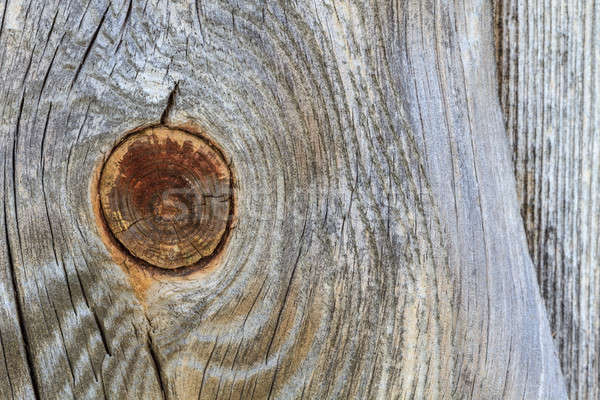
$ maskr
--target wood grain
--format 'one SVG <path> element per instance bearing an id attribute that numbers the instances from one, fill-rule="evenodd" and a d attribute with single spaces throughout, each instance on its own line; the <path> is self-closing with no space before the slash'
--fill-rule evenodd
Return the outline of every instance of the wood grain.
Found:
<path id="1" fill-rule="evenodd" d="M 174 399 L 355 398 L 566 399 L 566 395 L 520 219 L 509 147 L 496 90 L 491 3 L 483 1 L 359 1 L 353 2 L 153 1 L 4 2 L 0 14 L 1 145 L 3 187 L 0 243 L 2 299 L 0 331 L 4 346 L 0 364 L 0 388 L 8 398 L 163 398 Z M 236 221 L 218 268 L 198 276 L 158 279 L 148 274 L 143 292 L 132 285 L 131 270 L 117 265 L 95 219 L 93 192 L 97 171 L 126 131 L 160 123 L 172 126 L 196 126 L 223 149 L 226 163 L 235 171 Z"/>
<path id="2" fill-rule="evenodd" d="M 600 24 L 600 4 L 592 1 L 508 1 L 496 1 L 497 50 L 501 98 L 512 148 L 518 193 L 530 250 L 543 296 L 550 318 L 550 324 L 568 386 L 571 399 L 600 399 L 600 230 L 600 74 L 597 66 L 600 55 L 598 28 Z"/>

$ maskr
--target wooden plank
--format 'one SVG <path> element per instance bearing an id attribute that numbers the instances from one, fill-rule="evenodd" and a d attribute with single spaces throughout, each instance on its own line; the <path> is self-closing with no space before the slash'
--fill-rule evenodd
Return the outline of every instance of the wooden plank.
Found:
<path id="1" fill-rule="evenodd" d="M 600 397 L 600 369 L 598 356 L 600 352 L 600 291 L 600 145 L 600 74 L 597 65 L 600 55 L 600 44 L 597 31 L 600 24 L 600 5 L 596 2 L 550 0 L 543 2 L 509 0 L 496 3 L 497 45 L 500 82 L 500 95 L 512 146 L 518 193 L 530 250 L 546 307 L 549 313 L 552 332 L 569 389 L 570 399 L 596 399 Z"/>
<path id="2" fill-rule="evenodd" d="M 12 291 L 4 274 L 5 297 L 18 309 L 23 324 L 0 321 L 1 332 L 13 330 L 23 345 L 4 358 L 20 366 L 8 379 L 28 397 L 55 398 L 514 398 L 565 399 L 565 392 L 520 220 L 507 138 L 496 91 L 491 4 L 482 1 L 446 2 L 271 2 L 109 1 L 7 2 L 0 36 L 1 122 L 6 230 L 0 233 L 1 246 L 9 257 Z M 112 250 L 97 219 L 96 183 L 102 164 L 123 136 L 137 127 L 160 124 L 198 128 L 220 147 L 235 179 L 236 219 L 221 257 L 211 268 L 186 276 L 161 275 L 137 268 Z"/>

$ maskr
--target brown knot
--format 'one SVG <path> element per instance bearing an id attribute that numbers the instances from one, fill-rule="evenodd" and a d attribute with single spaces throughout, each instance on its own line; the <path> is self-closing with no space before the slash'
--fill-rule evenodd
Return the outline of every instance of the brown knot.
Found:
<path id="1" fill-rule="evenodd" d="M 231 186 L 232 180 L 230 170 L 219 150 L 204 139 L 183 130 L 164 127 L 151 127 L 130 135 L 115 148 L 103 167 L 100 178 L 99 190 L 101 207 L 107 226 L 119 243 L 135 257 L 159 268 L 172 269 L 194 265 L 215 254 L 228 231 L 233 203 Z"/>

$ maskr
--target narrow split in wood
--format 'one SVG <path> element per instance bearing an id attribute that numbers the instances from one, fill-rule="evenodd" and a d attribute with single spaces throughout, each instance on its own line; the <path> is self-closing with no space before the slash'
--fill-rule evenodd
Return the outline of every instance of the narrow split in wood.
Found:
<path id="1" fill-rule="evenodd" d="M 219 252 L 229 231 L 233 206 L 232 178 L 231 172 L 220 151 L 212 144 L 203 138 L 182 129 L 160 126 L 147 128 L 130 135 L 117 145 L 102 168 L 99 184 L 99 194 L 102 216 L 107 227 L 120 246 L 143 265 L 174 272 L 191 267 L 194 271 Z"/>

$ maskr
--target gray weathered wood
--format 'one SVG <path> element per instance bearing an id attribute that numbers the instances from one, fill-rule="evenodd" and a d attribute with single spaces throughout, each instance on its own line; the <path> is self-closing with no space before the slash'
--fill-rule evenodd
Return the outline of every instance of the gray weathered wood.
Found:
<path id="1" fill-rule="evenodd" d="M 12 0 L 2 4 L 0 35 L 1 94 L 0 145 L 3 187 L 0 243 L 2 299 L 0 389 L 7 398 L 245 398 L 383 398 L 564 399 L 566 394 L 520 219 L 509 147 L 496 90 L 492 5 L 485 1 L 328 2 L 176 1 L 42 1 L 29 3 Z M 142 294 L 104 245 L 95 219 L 91 186 L 102 162 L 126 131 L 162 121 L 171 125 L 196 125 L 221 146 L 236 177 L 237 220 L 219 268 L 187 279 L 157 279 Z"/>
<path id="2" fill-rule="evenodd" d="M 597 35 L 600 22 L 600 3 L 594 1 L 554 0 L 542 2 L 509 0 L 496 2 L 497 44 L 500 80 L 500 95 L 512 145 L 518 193 L 530 249 L 541 289 L 550 318 L 550 323 L 571 399 L 600 399 L 600 135 L 600 73 L 597 65 L 600 60 L 600 42 Z"/>

